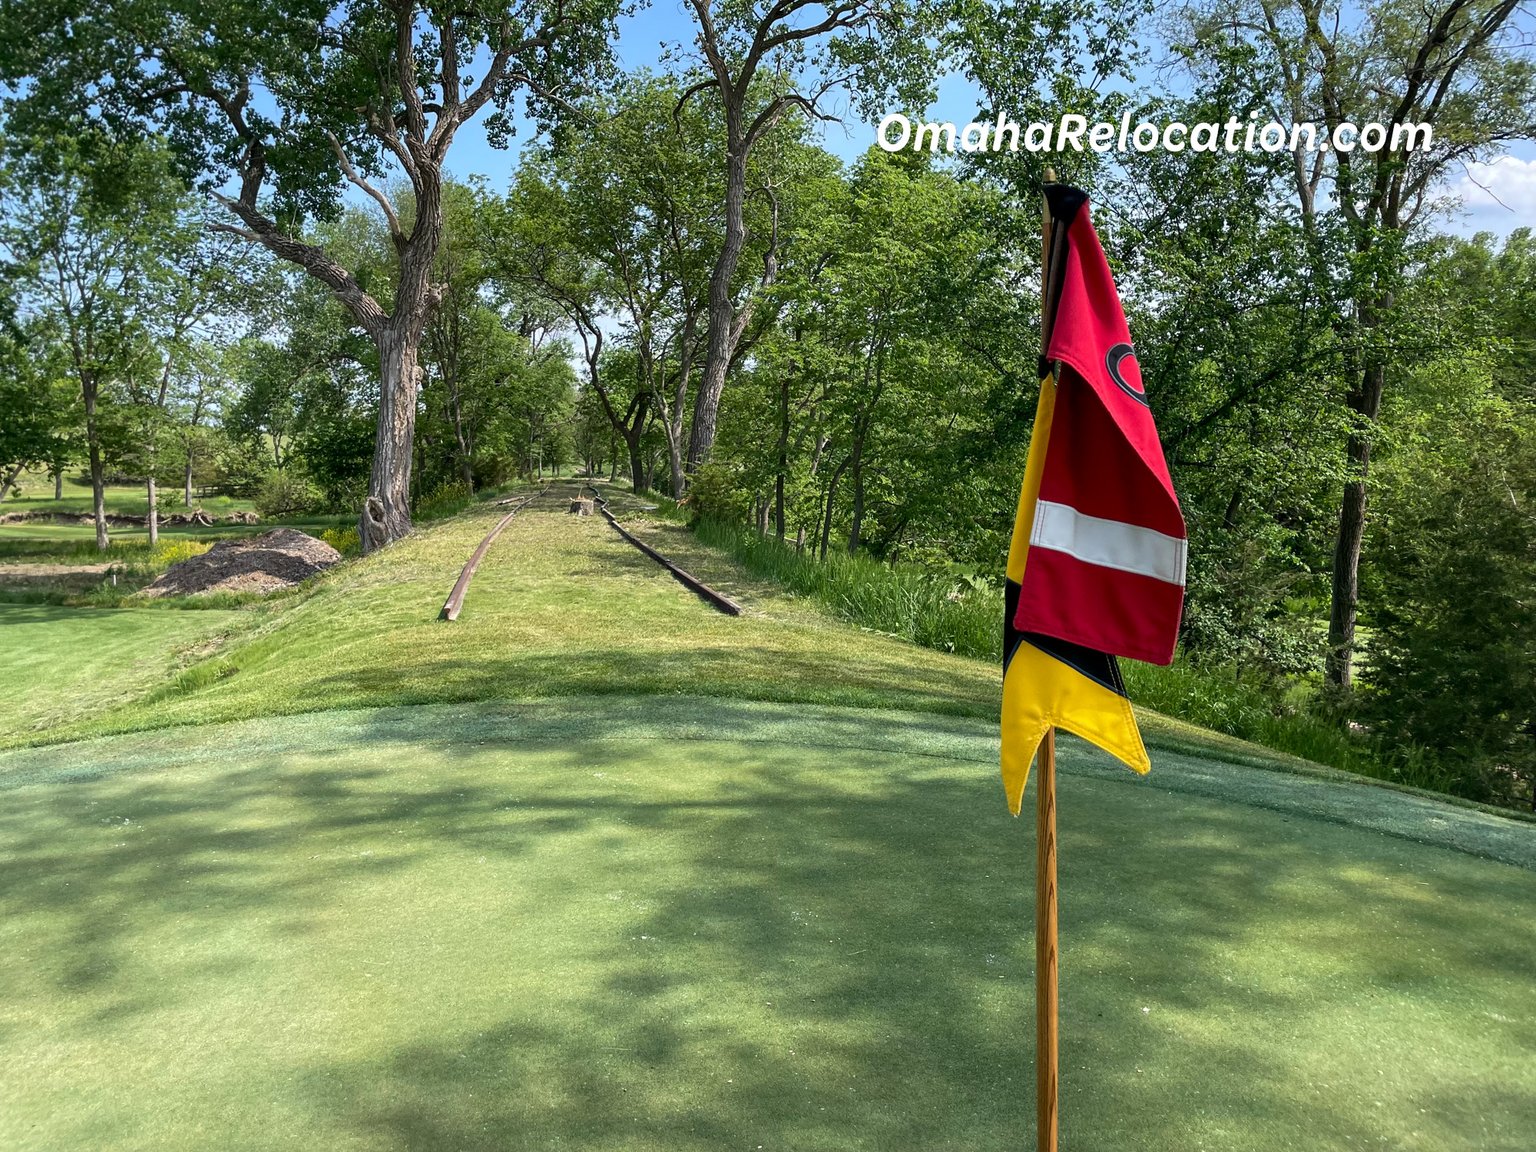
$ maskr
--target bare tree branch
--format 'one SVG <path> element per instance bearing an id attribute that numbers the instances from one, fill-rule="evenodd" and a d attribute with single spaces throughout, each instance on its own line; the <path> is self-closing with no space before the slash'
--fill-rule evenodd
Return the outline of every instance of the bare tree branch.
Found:
<path id="1" fill-rule="evenodd" d="M 405 243 L 406 238 L 394 207 L 385 193 L 360 175 L 351 162 L 339 141 L 333 133 L 327 130 L 325 134 L 348 181 L 368 195 L 379 206 L 385 217 L 392 240 L 397 248 Z"/>

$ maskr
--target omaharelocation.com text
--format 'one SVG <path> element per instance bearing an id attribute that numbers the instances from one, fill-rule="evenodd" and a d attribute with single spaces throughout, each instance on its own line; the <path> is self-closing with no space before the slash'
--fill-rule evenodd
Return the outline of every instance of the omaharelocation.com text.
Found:
<path id="1" fill-rule="evenodd" d="M 1417 151 L 1432 146 L 1433 125 L 1400 123 L 1388 126 L 1373 122 L 1360 126 L 1346 121 L 1330 128 L 1306 121 L 1288 126 L 1273 120 L 1259 122 L 1257 111 L 1221 122 L 1184 123 L 1178 120 L 1163 124 L 1144 119 L 1132 125 L 1132 112 L 1126 111 L 1119 122 L 1101 121 L 1091 124 L 1083 115 L 1065 114 L 1056 121 L 1021 124 L 1001 112 L 995 121 L 973 121 L 959 128 L 952 122 L 914 122 L 902 113 L 888 113 L 877 126 L 877 142 L 884 151 L 1011 152 L 1122 151 L 1150 152 L 1160 148 L 1169 152 L 1308 151 Z"/>

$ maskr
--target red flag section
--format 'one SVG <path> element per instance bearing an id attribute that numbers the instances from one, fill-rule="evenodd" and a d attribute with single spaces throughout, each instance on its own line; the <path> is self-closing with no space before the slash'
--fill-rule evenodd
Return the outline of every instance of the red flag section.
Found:
<path id="1" fill-rule="evenodd" d="M 1065 228 L 1065 242 L 1053 244 L 1053 281 L 1058 285 L 1046 358 L 1059 364 L 1057 394 L 1015 623 L 1019 631 L 1041 633 L 1110 654 L 1161 664 L 1171 663 L 1182 609 L 1188 536 L 1143 387 L 1135 354 L 1113 279 L 1080 191 L 1056 185 L 1050 189 L 1052 214 Z"/>

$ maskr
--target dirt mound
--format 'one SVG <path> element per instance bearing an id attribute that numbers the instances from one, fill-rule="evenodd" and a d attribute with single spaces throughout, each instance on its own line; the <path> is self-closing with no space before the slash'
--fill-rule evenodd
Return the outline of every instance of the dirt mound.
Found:
<path id="1" fill-rule="evenodd" d="M 295 585 L 342 560 L 339 552 L 324 542 L 294 529 L 278 528 L 255 536 L 216 543 L 208 552 L 173 565 L 153 583 L 138 593 L 144 596 L 187 595 L 217 591 L 266 593 Z"/>

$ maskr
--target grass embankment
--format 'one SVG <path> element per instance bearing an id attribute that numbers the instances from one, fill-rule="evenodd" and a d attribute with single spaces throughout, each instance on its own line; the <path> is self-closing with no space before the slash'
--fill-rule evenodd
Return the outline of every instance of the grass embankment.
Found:
<path id="1" fill-rule="evenodd" d="M 118 609 L 0 604 L 0 665 L 6 669 L 6 691 L 0 694 L 0 743 L 34 738 L 48 729 L 79 724 L 83 718 L 145 705 L 135 703 L 256 623 L 252 613 L 212 609 L 198 612 L 167 612 L 150 609 Z"/>
<path id="2" fill-rule="evenodd" d="M 752 570 L 759 565 L 688 531 L 663 508 L 649 517 L 639 511 L 658 502 L 603 486 L 613 508 L 681 565 L 747 606 L 748 616 L 734 621 L 712 612 L 624 542 L 599 517 L 577 518 L 564 513 L 575 482 L 557 482 L 548 497 L 512 522 L 473 584 L 457 626 L 444 626 L 435 616 L 462 563 L 502 510 L 485 503 L 456 518 L 429 524 L 381 556 L 322 576 L 309 592 L 266 614 L 253 636 L 188 668 L 148 699 L 76 719 L 47 737 L 61 739 L 114 731 L 338 708 L 588 694 L 685 694 L 898 709 L 995 719 L 1001 696 L 995 653 L 984 662 L 943 651 L 940 635 L 996 638 L 997 612 L 980 597 L 949 599 L 950 585 L 897 572 L 895 593 L 879 579 L 887 569 L 861 558 L 830 563 L 827 572 L 847 572 L 842 601 L 801 582 L 813 568 Z M 1296 769 L 1307 765 L 1256 745 L 1143 708 L 1143 733 L 1152 746 Z M 939 622 L 928 635 L 935 648 L 913 646 L 908 621 L 937 601 Z M 879 600 L 880 611 L 850 628 L 837 622 Z M 0 729 L 0 747 L 19 738 Z M 1155 708 L 1159 701 L 1134 694 L 1139 703 Z M 46 681 L 22 690 L 46 694 Z"/>
<path id="3" fill-rule="evenodd" d="M 589 694 L 700 695 L 906 709 L 995 718 L 1000 693 L 995 668 L 832 622 L 819 607 L 748 575 L 726 558 L 701 546 L 680 526 L 658 522 L 646 530 L 659 547 L 751 609 L 745 618 L 731 619 L 713 612 L 620 538 L 600 518 L 568 516 L 564 505 L 576 486 L 566 483 L 511 523 L 476 576 L 457 624 L 439 622 L 437 612 L 469 552 L 504 510 L 484 504 L 459 517 L 430 525 L 381 555 L 322 575 L 311 593 L 270 615 L 251 638 L 190 669 L 154 696 L 62 727 L 55 737 L 335 708 Z M 614 508 L 634 510 L 641 502 L 615 493 Z"/>
<path id="4" fill-rule="evenodd" d="M 913 565 L 886 565 L 871 558 L 834 551 L 824 561 L 743 527 L 704 521 L 694 529 L 702 541 L 729 554 L 751 572 L 818 601 L 842 619 L 907 639 L 925 646 L 995 662 L 1001 659 L 1002 590 L 997 586 L 928 571 Z M 1121 663 L 1130 697 L 1142 708 L 1178 719 L 1192 728 L 1218 732 L 1302 760 L 1386 781 L 1445 792 L 1451 778 L 1417 761 L 1390 760 L 1377 754 L 1367 741 L 1302 708 L 1277 706 L 1272 694 L 1239 678 L 1231 668 L 1196 666 L 1180 658 L 1167 669 L 1129 660 Z"/>

